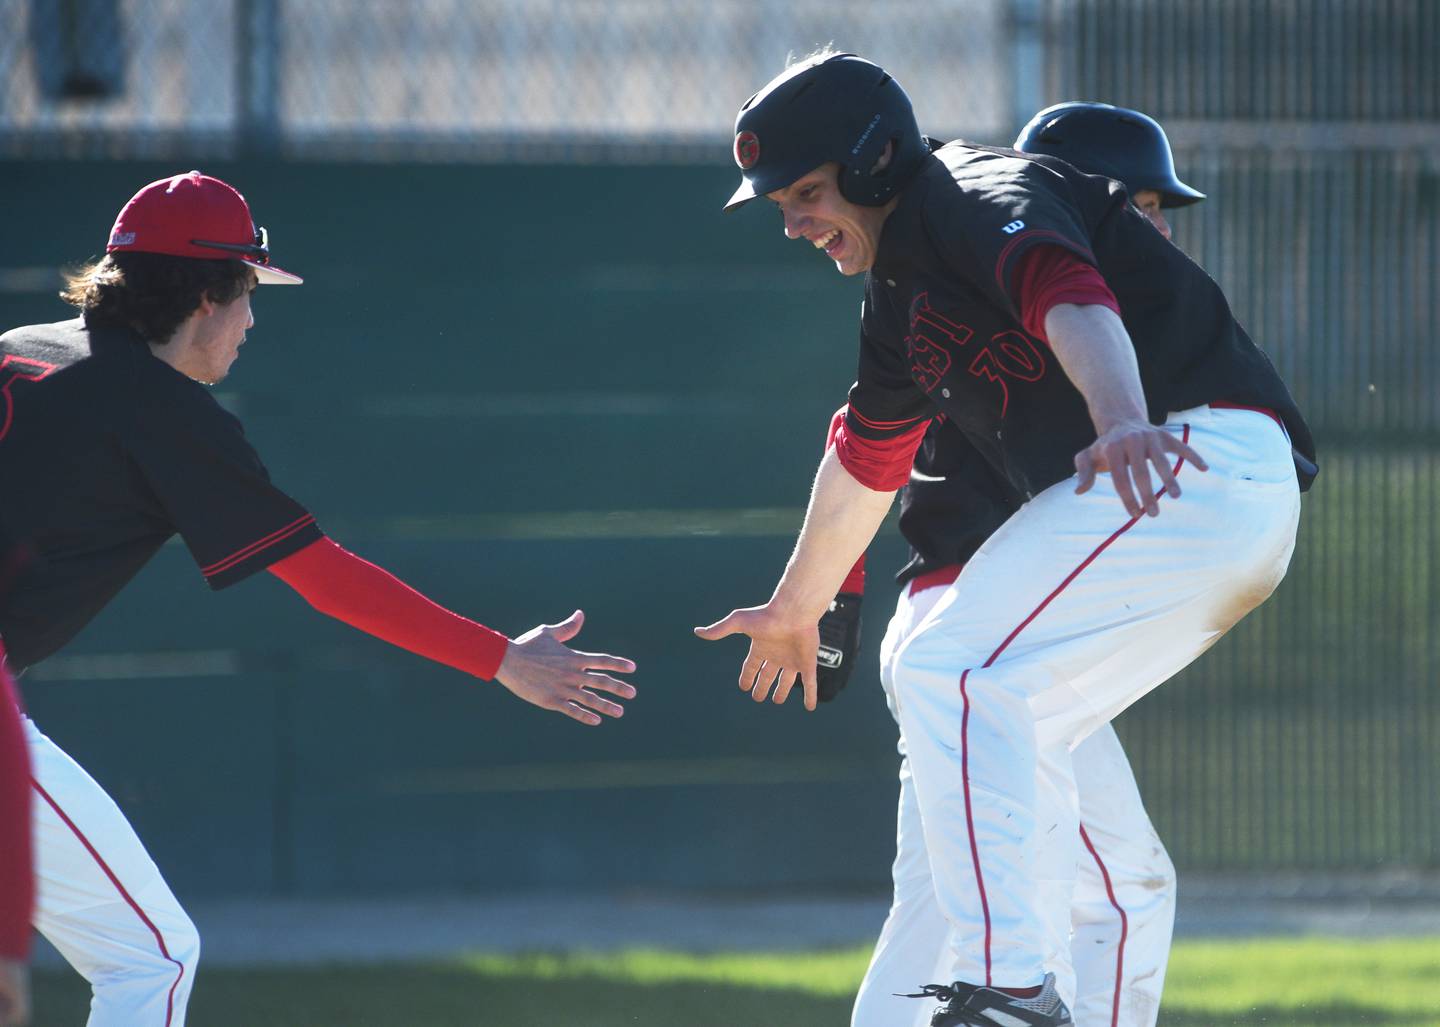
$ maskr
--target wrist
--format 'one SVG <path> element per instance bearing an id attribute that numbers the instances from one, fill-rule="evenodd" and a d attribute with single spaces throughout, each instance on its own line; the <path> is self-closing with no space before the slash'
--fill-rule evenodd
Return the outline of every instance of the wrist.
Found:
<path id="1" fill-rule="evenodd" d="M 479 629 L 473 648 L 473 657 L 463 669 L 482 680 L 495 680 L 500 678 L 502 672 L 515 649 L 514 643 L 503 634 L 477 623 L 475 627 Z"/>
<path id="2" fill-rule="evenodd" d="M 789 630 L 802 630 L 814 627 L 827 610 L 832 597 L 828 596 L 818 600 L 797 595 L 785 589 L 783 581 L 767 604 L 768 611 L 779 622 L 779 626 Z"/>
<path id="3" fill-rule="evenodd" d="M 1092 412 L 1091 418 L 1096 430 L 1097 437 L 1101 437 L 1114 430 L 1127 425 L 1132 426 L 1142 425 L 1149 426 L 1150 422 L 1146 413 L 1139 410 L 1103 412 Z"/>

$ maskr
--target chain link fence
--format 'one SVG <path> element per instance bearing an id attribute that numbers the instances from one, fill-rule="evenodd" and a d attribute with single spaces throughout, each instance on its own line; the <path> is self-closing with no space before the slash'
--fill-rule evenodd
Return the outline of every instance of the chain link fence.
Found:
<path id="1" fill-rule="evenodd" d="M 1048 81 L 1052 93 L 1092 97 L 1127 97 L 1166 124 L 1178 119 L 1257 120 L 1274 122 L 1429 121 L 1440 119 L 1440 63 L 1434 59 L 1440 40 L 1440 6 L 1426 0 L 1192 0 L 1180 4 L 1153 0 L 1048 0 L 1045 20 Z"/>
<path id="2" fill-rule="evenodd" d="M 0 0 L 0 155 L 162 156 L 169 152 L 233 154 L 251 149 L 334 159 L 711 160 L 725 152 L 735 110 L 793 55 L 832 43 L 907 70 L 905 81 L 921 110 L 935 112 L 948 135 L 1004 136 L 1011 120 L 1007 5 L 1000 0 L 874 3 L 863 0 L 344 0 Z"/>
<path id="3" fill-rule="evenodd" d="M 1242 322 L 1276 362 L 1317 432 L 1323 474 L 1310 496 L 1291 573 L 1277 595 L 1194 667 L 1129 711 L 1118 724 L 1157 824 L 1181 866 L 1227 871 L 1431 868 L 1440 864 L 1440 762 L 1435 759 L 1440 703 L 1433 686 L 1440 670 L 1440 373 L 1434 344 L 1440 301 L 1440 81 L 1432 55 L 1440 51 L 1440 6 L 1424 1 L 1197 0 L 1181 5 L 1142 0 L 1047 0 L 1044 20 L 1047 95 L 1101 99 L 1146 110 L 1168 126 L 1183 178 L 1211 198 L 1176 215 L 1177 242 L 1219 281 Z"/>

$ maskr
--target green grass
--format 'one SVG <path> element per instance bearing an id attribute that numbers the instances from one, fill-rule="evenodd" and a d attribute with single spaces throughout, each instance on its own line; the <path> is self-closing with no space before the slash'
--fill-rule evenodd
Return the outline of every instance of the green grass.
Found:
<path id="1" fill-rule="evenodd" d="M 445 962 L 378 966 L 243 970 L 202 967 L 188 1020 L 199 1027 L 615 1027 L 840 1027 L 847 1023 L 851 998 L 869 957 L 868 947 L 832 951 L 697 955 L 647 949 L 607 954 L 476 955 Z M 1216 1027 L 1263 1024 L 1269 1027 L 1435 1027 L 1440 1024 L 1440 938 L 1373 941 L 1321 939 L 1180 943 L 1173 951 L 1161 1027 Z M 36 1027 L 76 1025 L 84 1022 L 88 989 L 70 973 L 51 971 L 36 974 Z"/>

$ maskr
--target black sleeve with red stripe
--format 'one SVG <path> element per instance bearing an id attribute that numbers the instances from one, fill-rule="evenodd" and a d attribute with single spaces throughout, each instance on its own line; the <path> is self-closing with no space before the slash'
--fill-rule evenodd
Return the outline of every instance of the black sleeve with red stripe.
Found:
<path id="1" fill-rule="evenodd" d="M 245 437 L 241 423 L 200 387 L 172 402 L 149 407 L 138 417 L 134 436 L 127 449 L 213 590 L 227 587 L 318 540 L 322 535 L 312 516 L 300 504 L 273 485 L 265 467 Z"/>
<path id="2" fill-rule="evenodd" d="M 1074 195 L 1070 181 L 1031 159 L 1015 158 L 977 163 L 976 179 L 966 190 L 943 194 L 927 205 L 925 223 L 937 250 L 945 256 L 952 270 L 1020 321 L 1022 314 L 1015 288 L 1015 274 L 1021 258 L 1036 246 L 1059 246 L 1092 267 L 1098 266 L 1081 204 L 1095 200 Z"/>

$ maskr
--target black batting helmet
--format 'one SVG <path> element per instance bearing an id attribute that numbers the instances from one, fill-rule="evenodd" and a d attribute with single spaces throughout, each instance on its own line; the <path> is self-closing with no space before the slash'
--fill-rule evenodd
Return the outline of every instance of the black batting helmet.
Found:
<path id="1" fill-rule="evenodd" d="M 1151 189 L 1161 194 L 1161 207 L 1182 207 L 1205 199 L 1205 195 L 1180 181 L 1176 173 L 1171 149 L 1162 127 L 1154 119 L 1138 111 L 1097 102 L 1073 101 L 1050 106 L 1036 114 L 1019 134 L 1012 148 L 1028 153 L 1053 155 L 1088 173 L 1100 174 L 1122 181 L 1132 193 Z"/>
<path id="2" fill-rule="evenodd" d="M 812 57 L 785 70 L 743 105 L 735 122 L 734 157 L 742 172 L 742 182 L 723 209 L 730 211 L 757 197 L 785 187 L 829 161 L 840 163 L 839 191 L 851 203 L 878 207 L 890 199 L 918 169 L 929 149 L 917 126 L 910 100 L 899 84 L 878 66 L 852 54 L 825 53 Z M 883 170 L 871 173 L 888 142 L 895 145 L 890 161 Z"/>

